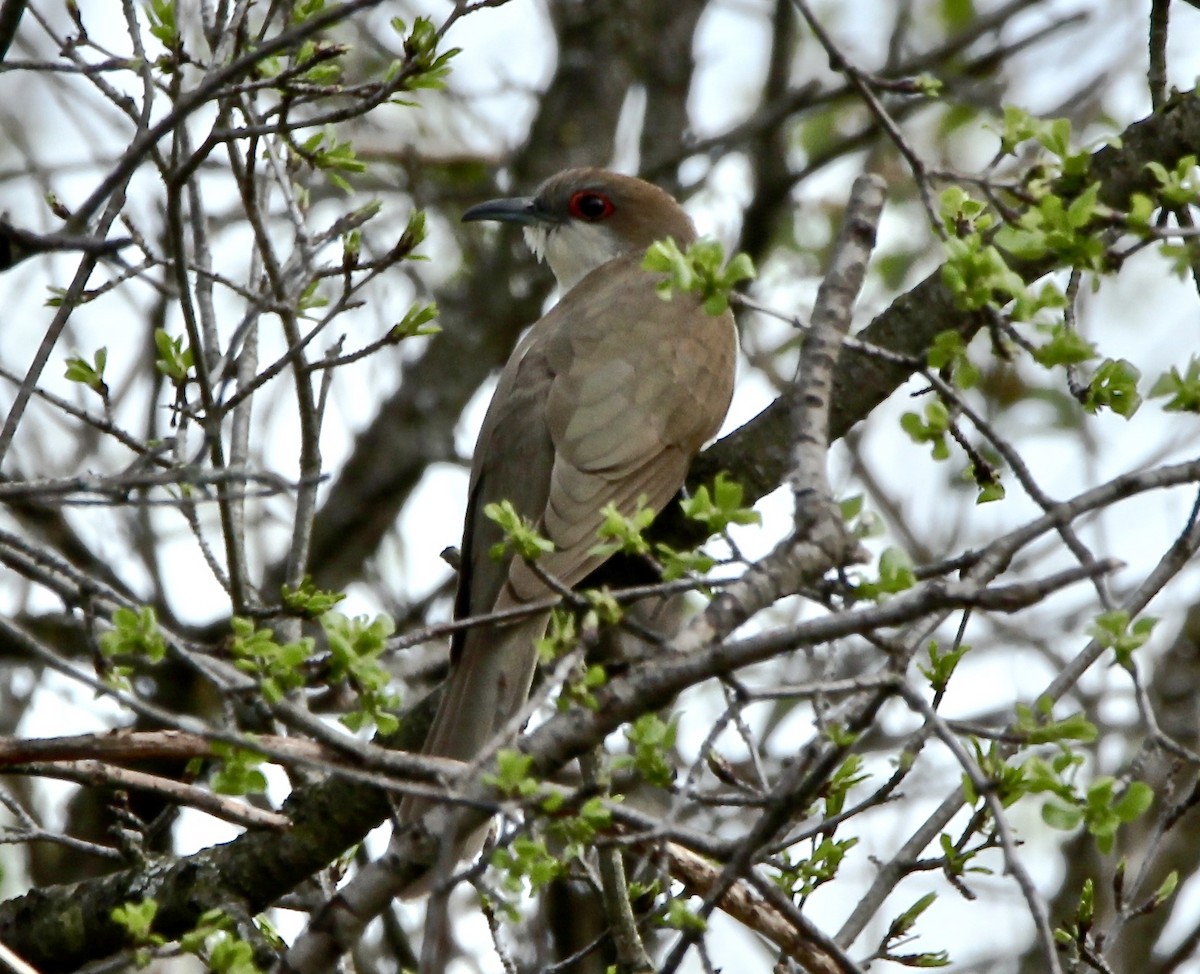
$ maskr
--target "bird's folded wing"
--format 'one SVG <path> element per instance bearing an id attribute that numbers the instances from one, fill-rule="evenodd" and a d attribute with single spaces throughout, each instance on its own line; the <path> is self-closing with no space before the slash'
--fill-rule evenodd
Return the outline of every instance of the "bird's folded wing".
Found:
<path id="1" fill-rule="evenodd" d="M 576 584 L 606 559 L 594 553 L 605 507 L 610 504 L 627 517 L 643 506 L 658 513 L 681 486 L 693 455 L 716 428 L 728 405 L 732 326 L 728 320 L 711 318 L 687 295 L 664 303 L 653 289 L 654 280 L 631 261 L 615 261 L 596 272 L 587 308 L 567 298 L 551 313 L 561 319 L 541 351 L 553 375 L 545 405 L 545 421 L 555 453 L 540 527 L 557 549 L 539 559 L 538 567 L 568 587 Z M 526 564 L 513 563 L 502 601 L 523 602 L 549 594 L 546 586 Z"/>

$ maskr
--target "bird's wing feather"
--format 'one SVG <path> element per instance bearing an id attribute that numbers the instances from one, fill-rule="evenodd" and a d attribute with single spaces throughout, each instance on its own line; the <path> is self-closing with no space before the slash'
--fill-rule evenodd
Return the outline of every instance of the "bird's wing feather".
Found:
<path id="1" fill-rule="evenodd" d="M 485 505 L 508 499 L 520 514 L 537 524 L 546 505 L 555 452 L 544 419 L 545 405 L 553 378 L 538 340 L 543 319 L 521 342 L 501 376 L 482 425 L 475 449 L 464 529 L 455 613 L 456 619 L 489 612 L 494 606 L 507 574 L 507 565 L 490 557 L 491 548 L 503 540 L 502 529 L 482 513 Z M 452 654 L 457 657 L 462 640 L 461 633 L 452 644 Z"/>
<path id="2" fill-rule="evenodd" d="M 552 320 L 541 346 L 529 353 L 544 356 L 553 377 L 546 396 L 544 421 L 553 445 L 553 458 L 540 526 L 557 550 L 539 559 L 539 568 L 568 587 L 575 585 L 606 559 L 591 553 L 598 543 L 596 533 L 603 522 L 602 509 L 612 503 L 624 516 L 632 516 L 641 504 L 658 513 L 681 486 L 692 456 L 719 425 L 729 403 L 731 362 L 735 347 L 731 319 L 708 317 L 691 296 L 679 295 L 665 303 L 654 290 L 655 279 L 641 270 L 636 254 L 601 267 L 565 298 L 545 320 Z M 509 586 L 501 595 L 502 604 L 517 603 L 549 595 L 546 585 L 525 564 L 510 565 Z M 582 292 L 588 300 L 572 300 Z"/>

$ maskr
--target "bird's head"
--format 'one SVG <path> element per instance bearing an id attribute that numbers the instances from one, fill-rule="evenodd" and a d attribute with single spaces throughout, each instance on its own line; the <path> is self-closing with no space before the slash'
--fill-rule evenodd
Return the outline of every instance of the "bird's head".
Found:
<path id="1" fill-rule="evenodd" d="M 642 252 L 654 242 L 671 236 L 682 248 L 693 242 L 697 234 L 689 217 L 669 194 L 649 182 L 597 168 L 574 168 L 559 173 L 544 181 L 533 196 L 492 200 L 468 209 L 461 219 L 468 222 L 488 220 L 521 224 L 529 249 L 548 263 L 564 293 L 590 272 L 613 258 L 632 252 Z"/>

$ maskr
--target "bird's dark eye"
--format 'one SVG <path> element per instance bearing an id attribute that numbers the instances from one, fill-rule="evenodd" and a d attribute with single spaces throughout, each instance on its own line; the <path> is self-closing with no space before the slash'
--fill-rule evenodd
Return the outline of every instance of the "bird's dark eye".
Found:
<path id="1" fill-rule="evenodd" d="M 579 191 L 572 195 L 569 201 L 568 208 L 571 216 L 590 222 L 599 222 L 612 214 L 615 208 L 611 200 L 605 195 L 589 191 Z"/>

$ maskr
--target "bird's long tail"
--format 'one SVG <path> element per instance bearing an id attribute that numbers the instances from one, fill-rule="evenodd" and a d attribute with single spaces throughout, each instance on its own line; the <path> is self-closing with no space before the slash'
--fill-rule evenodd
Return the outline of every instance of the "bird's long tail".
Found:
<path id="1" fill-rule="evenodd" d="M 468 762 L 477 758 L 493 737 L 520 711 L 527 701 L 537 660 L 536 642 L 544 635 L 550 613 L 540 613 L 504 627 L 484 627 L 468 632 L 459 657 L 451 669 L 443 696 L 422 749 L 423 754 Z M 434 799 L 407 797 L 400 802 L 397 815 L 400 826 L 414 822 L 432 807 Z M 458 862 L 476 855 L 487 832 L 485 827 L 457 841 L 453 861 Z M 416 895 L 420 890 L 405 890 L 406 895 Z"/>

